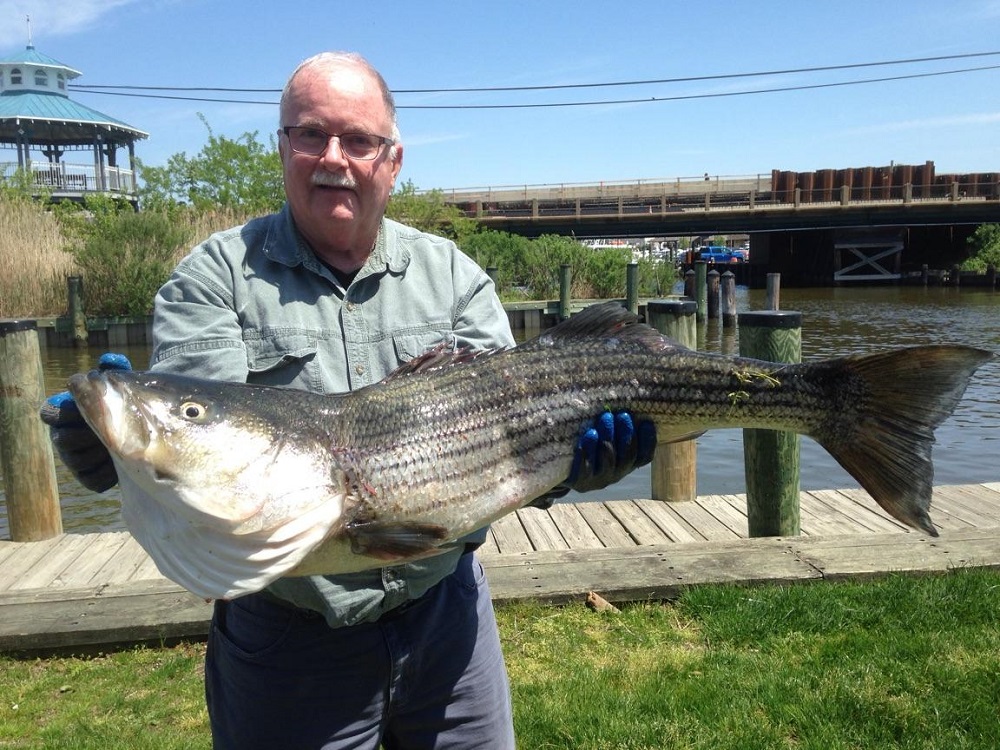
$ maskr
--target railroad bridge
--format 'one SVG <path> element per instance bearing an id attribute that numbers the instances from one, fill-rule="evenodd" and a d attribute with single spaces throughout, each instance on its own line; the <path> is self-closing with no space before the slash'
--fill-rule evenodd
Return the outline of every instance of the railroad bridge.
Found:
<path id="1" fill-rule="evenodd" d="M 549 233 L 587 238 L 658 237 L 750 233 L 750 284 L 762 285 L 768 272 L 781 272 L 783 285 L 816 286 L 854 282 L 895 281 L 926 266 L 944 270 L 967 258 L 966 241 L 979 224 L 1000 221 L 1000 173 L 937 174 L 932 160 L 922 164 L 794 172 L 773 170 L 770 175 L 683 178 L 575 184 L 513 186 L 444 191 L 444 199 L 487 227 L 531 237 Z"/>

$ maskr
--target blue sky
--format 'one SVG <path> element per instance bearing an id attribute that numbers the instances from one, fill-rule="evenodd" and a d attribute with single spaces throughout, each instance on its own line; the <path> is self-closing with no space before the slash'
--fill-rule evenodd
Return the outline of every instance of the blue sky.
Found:
<path id="1" fill-rule="evenodd" d="M 457 3 L 434 0 L 296 3 L 222 0 L 0 0 L 0 55 L 16 54 L 28 43 L 25 16 L 30 14 L 35 48 L 84 73 L 77 84 L 280 89 L 298 61 L 326 48 L 358 50 L 378 67 L 394 90 L 484 87 L 559 86 L 728 75 L 1000 51 L 1000 0 L 700 1 L 662 0 Z M 1000 65 L 1000 55 L 925 63 L 645 85 L 499 92 L 397 93 L 404 148 L 403 178 L 424 189 L 693 177 L 707 173 L 723 176 L 934 161 L 939 173 L 1000 171 L 1000 68 L 885 82 L 733 96 L 708 96 L 741 91 L 818 85 Z M 277 128 L 277 93 L 190 94 L 266 101 L 272 104 L 237 104 L 133 98 L 75 91 L 72 97 L 151 134 L 136 150 L 145 163 L 160 164 L 176 152 L 197 153 L 207 140 L 201 112 L 215 132 L 233 137 L 256 130 L 264 140 Z M 633 103 L 510 109 L 424 109 L 420 106 L 588 102 L 639 98 Z"/>

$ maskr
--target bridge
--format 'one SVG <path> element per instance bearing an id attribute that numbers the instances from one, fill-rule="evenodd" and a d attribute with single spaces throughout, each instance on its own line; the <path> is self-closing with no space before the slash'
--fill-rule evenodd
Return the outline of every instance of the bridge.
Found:
<path id="1" fill-rule="evenodd" d="M 789 282 L 813 285 L 845 280 L 893 279 L 924 264 L 943 269 L 965 258 L 965 239 L 982 223 L 1000 221 L 1000 173 L 936 174 L 932 161 L 920 166 L 894 165 L 798 173 L 775 170 L 769 175 L 723 177 L 716 176 L 574 184 L 511 186 L 444 191 L 444 200 L 487 227 L 531 237 L 549 233 L 581 237 L 659 237 L 739 233 L 751 234 L 751 263 L 787 274 Z M 861 259 L 859 274 L 841 273 L 842 250 Z M 792 267 L 782 257 L 798 255 Z M 795 251 L 809 247 L 808 259 Z"/>

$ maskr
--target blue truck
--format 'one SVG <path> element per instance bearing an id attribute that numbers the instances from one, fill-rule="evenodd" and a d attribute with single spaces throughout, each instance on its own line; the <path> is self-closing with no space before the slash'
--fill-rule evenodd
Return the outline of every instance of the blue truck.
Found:
<path id="1" fill-rule="evenodd" d="M 723 246 L 709 246 L 701 248 L 698 252 L 698 258 L 709 263 L 714 263 L 723 264 L 744 262 L 746 259 L 746 253 L 741 250 L 731 248 Z"/>

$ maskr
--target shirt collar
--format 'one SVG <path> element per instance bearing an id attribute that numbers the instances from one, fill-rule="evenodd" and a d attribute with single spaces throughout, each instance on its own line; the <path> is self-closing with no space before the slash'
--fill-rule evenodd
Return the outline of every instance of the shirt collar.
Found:
<path id="1" fill-rule="evenodd" d="M 323 266 L 296 226 L 287 202 L 272 225 L 264 242 L 263 253 L 271 260 L 292 267 L 300 264 L 315 272 L 322 273 Z M 407 246 L 401 244 L 398 240 L 397 224 L 383 217 L 374 247 L 365 264 L 359 272 L 357 278 L 384 272 L 402 273 L 410 262 L 410 252 Z"/>

